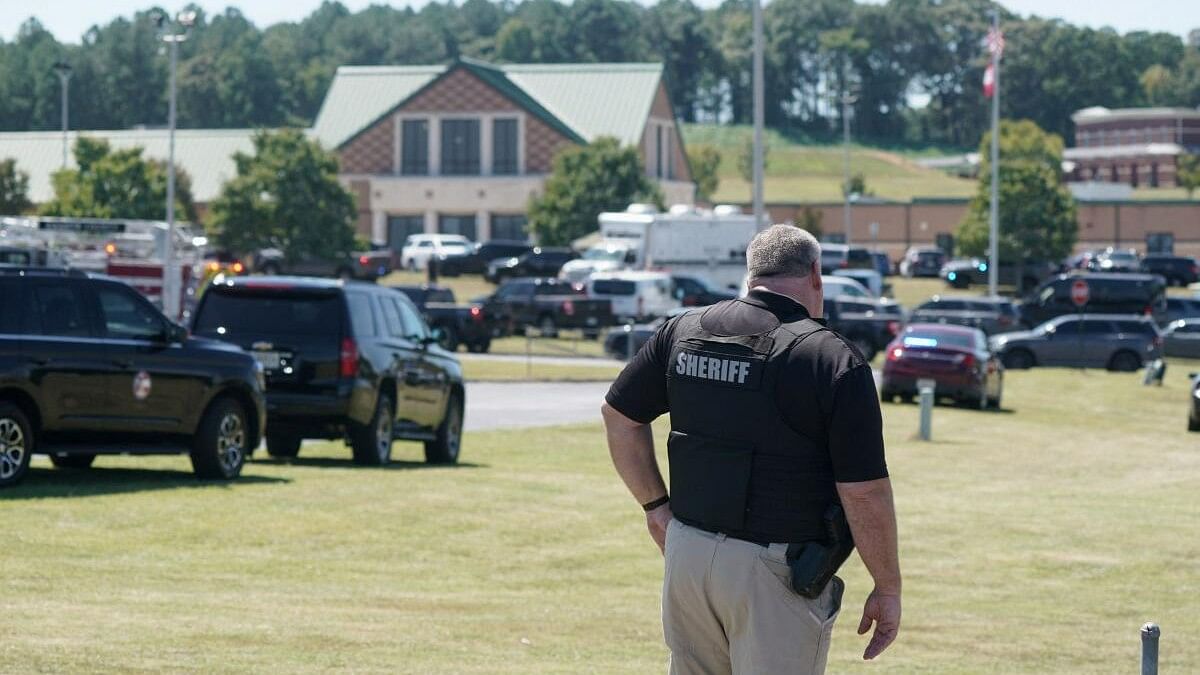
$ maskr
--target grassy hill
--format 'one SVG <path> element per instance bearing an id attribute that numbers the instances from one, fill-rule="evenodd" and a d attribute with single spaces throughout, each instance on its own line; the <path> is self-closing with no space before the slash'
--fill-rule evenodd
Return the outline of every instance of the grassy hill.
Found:
<path id="1" fill-rule="evenodd" d="M 769 130 L 766 135 L 768 149 L 765 188 L 765 200 L 780 202 L 840 201 L 843 176 L 841 146 L 828 144 L 800 144 Z M 976 183 L 917 166 L 909 157 L 893 152 L 851 144 L 851 173 L 863 173 L 868 190 L 879 197 L 895 200 L 908 200 L 914 197 L 965 197 L 973 194 Z M 751 200 L 751 186 L 738 175 L 737 160 L 740 149 L 752 135 L 751 126 L 683 125 L 684 140 L 688 148 L 707 144 L 721 151 L 720 183 L 713 199 L 717 202 L 742 202 Z"/>

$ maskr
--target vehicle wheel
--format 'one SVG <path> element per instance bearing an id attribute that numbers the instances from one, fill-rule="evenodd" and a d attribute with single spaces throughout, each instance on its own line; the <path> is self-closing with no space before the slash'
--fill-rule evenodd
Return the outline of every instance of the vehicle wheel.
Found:
<path id="1" fill-rule="evenodd" d="M 446 415 L 438 430 L 436 440 L 425 443 L 425 452 L 426 462 L 430 464 L 452 464 L 457 463 L 461 448 L 463 424 L 463 404 L 459 394 L 453 393 L 448 401 Z"/>
<path id="2" fill-rule="evenodd" d="M 451 326 L 444 326 L 439 326 L 443 332 L 442 338 L 438 342 L 439 346 L 448 351 L 453 352 L 457 351 L 459 344 L 459 338 L 456 329 Z"/>
<path id="3" fill-rule="evenodd" d="M 1109 370 L 1120 372 L 1135 372 L 1141 367 L 1142 363 L 1140 358 L 1134 353 L 1127 351 L 1120 351 L 1112 356 L 1108 365 Z"/>
<path id="4" fill-rule="evenodd" d="M 468 351 L 475 353 L 487 353 L 490 348 L 491 339 L 485 339 L 474 342 L 468 344 Z"/>
<path id="5" fill-rule="evenodd" d="M 34 448 L 34 438 L 32 426 L 21 409 L 10 403 L 0 403 L 0 488 L 12 486 L 20 482 L 28 471 L 31 455 Z"/>
<path id="6" fill-rule="evenodd" d="M 583 337 L 588 340 L 593 341 L 600 339 L 600 332 L 593 330 L 585 330 L 583 333 Z"/>
<path id="7" fill-rule="evenodd" d="M 278 434 L 268 434 L 266 438 L 267 450 L 269 456 L 276 458 L 293 458 L 297 457 L 301 447 L 302 439 L 297 436 Z"/>
<path id="8" fill-rule="evenodd" d="M 63 469 L 83 469 L 90 468 L 94 461 L 96 456 L 95 454 L 67 454 L 58 453 L 50 455 L 50 460 L 55 467 Z"/>
<path id="9" fill-rule="evenodd" d="M 193 439 L 193 446 L 190 456 L 194 471 L 199 478 L 209 480 L 231 480 L 238 476 L 244 464 L 247 452 L 246 444 L 248 435 L 245 411 L 237 402 L 229 398 L 220 398 L 213 402 L 204 415 Z"/>
<path id="10" fill-rule="evenodd" d="M 411 272 L 415 272 L 418 270 L 417 265 L 414 259 L 410 259 L 407 264 L 407 269 Z"/>
<path id="11" fill-rule="evenodd" d="M 552 338 L 558 336 L 558 330 L 554 318 L 551 316 L 547 315 L 540 318 L 538 324 L 538 326 L 542 337 Z"/>
<path id="12" fill-rule="evenodd" d="M 1018 349 L 1005 353 L 1002 360 L 1006 368 L 1017 369 L 1028 369 L 1036 366 L 1036 361 L 1032 353 L 1024 349 Z"/>
<path id="13" fill-rule="evenodd" d="M 336 273 L 337 278 L 342 281 L 352 281 L 354 278 L 353 274 L 351 270 L 343 267 L 338 269 Z"/>
<path id="14" fill-rule="evenodd" d="M 913 403 L 914 399 L 914 394 L 910 393 L 901 393 L 900 398 L 901 402 L 905 404 L 909 404 Z"/>
<path id="15" fill-rule="evenodd" d="M 350 431 L 350 436 L 354 463 L 365 466 L 383 466 L 390 462 L 393 438 L 394 408 L 391 398 L 386 394 L 380 394 L 372 421 L 369 425 L 353 425 Z"/>
<path id="16" fill-rule="evenodd" d="M 881 401 L 891 403 L 895 401 L 896 395 L 894 392 L 888 389 L 881 389 L 880 396 Z"/>
<path id="17" fill-rule="evenodd" d="M 866 339 L 861 337 L 851 339 L 854 345 L 863 356 L 865 360 L 869 362 L 873 360 L 877 352 L 872 343 Z"/>
<path id="18" fill-rule="evenodd" d="M 276 263 L 272 262 L 268 262 L 262 266 L 261 270 L 264 275 L 280 275 L 280 266 Z"/>
<path id="19" fill-rule="evenodd" d="M 1188 424 L 1188 431 L 1195 432 L 1200 431 L 1200 419 L 1193 417 L 1189 417 Z"/>

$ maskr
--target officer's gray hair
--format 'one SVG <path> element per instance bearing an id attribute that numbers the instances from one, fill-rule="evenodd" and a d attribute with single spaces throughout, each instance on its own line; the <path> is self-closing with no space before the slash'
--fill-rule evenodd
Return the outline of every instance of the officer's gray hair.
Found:
<path id="1" fill-rule="evenodd" d="M 816 238 L 806 230 L 790 225 L 776 224 L 757 234 L 747 248 L 747 266 L 750 279 L 783 276 L 799 278 L 807 277 L 821 254 L 820 245 Z"/>

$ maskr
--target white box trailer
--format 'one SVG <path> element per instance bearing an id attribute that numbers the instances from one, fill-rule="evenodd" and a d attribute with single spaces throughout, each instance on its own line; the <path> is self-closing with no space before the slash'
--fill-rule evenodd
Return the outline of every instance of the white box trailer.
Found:
<path id="1" fill-rule="evenodd" d="M 739 289 L 745 277 L 745 250 L 757 232 L 754 215 L 742 213 L 737 207 L 722 205 L 710 210 L 678 204 L 665 214 L 645 205 L 634 204 L 623 213 L 602 213 L 599 217 L 602 245 L 611 247 L 614 242 L 624 242 L 635 254 L 629 268 L 660 270 L 706 278 L 714 287 Z"/>

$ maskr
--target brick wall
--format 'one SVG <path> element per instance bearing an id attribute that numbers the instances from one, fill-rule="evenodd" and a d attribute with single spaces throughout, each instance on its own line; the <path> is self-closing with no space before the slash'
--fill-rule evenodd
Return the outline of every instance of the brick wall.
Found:
<path id="1" fill-rule="evenodd" d="M 341 172 L 352 174 L 388 174 L 393 173 L 395 133 L 393 116 L 388 115 L 345 145 L 339 153 Z"/>

